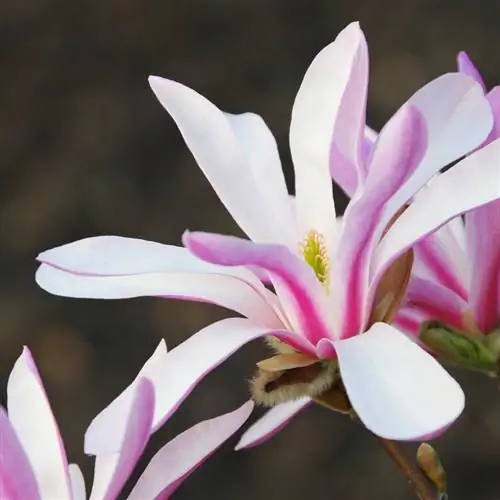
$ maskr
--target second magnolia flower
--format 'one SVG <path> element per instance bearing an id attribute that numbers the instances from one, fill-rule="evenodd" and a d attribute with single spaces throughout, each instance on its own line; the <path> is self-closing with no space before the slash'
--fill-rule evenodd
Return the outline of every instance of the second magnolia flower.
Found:
<path id="1" fill-rule="evenodd" d="M 492 181 L 500 175 L 500 144 L 496 141 L 467 157 L 420 191 L 443 167 L 479 147 L 492 128 L 492 113 L 480 87 L 467 74 L 446 74 L 423 87 L 405 103 L 374 138 L 367 128 L 365 115 L 368 79 L 368 51 L 363 33 L 354 22 L 317 55 L 305 75 L 294 104 L 290 128 L 290 146 L 295 172 L 295 198 L 288 195 L 274 138 L 262 119 L 255 114 L 228 115 L 190 88 L 158 77 L 149 78 L 154 93 L 176 122 L 190 150 L 227 209 L 251 240 L 208 233 L 185 233 L 184 248 L 113 236 L 88 238 L 41 253 L 37 281 L 45 289 L 57 295 L 92 298 L 171 297 L 216 303 L 245 317 L 223 320 L 207 327 L 170 352 L 169 365 L 152 364 L 144 368 L 155 387 L 156 407 L 153 430 L 178 406 L 202 377 L 244 344 L 259 337 L 270 338 L 279 355 L 261 363 L 260 393 L 283 388 L 289 380 L 302 389 L 289 392 L 289 399 L 304 397 L 274 408 L 245 435 L 244 445 L 255 444 L 276 432 L 313 398 L 324 398 L 341 381 L 354 410 L 366 427 L 383 438 L 417 440 L 440 433 L 458 417 L 464 407 L 464 392 L 435 359 L 389 324 L 404 293 L 412 260 L 412 245 L 458 215 L 500 197 L 500 192 Z M 113 446 L 112 435 L 106 445 L 95 438 L 101 426 L 115 418 L 119 404 L 114 402 L 96 419 L 87 436 L 91 447 Z M 352 197 L 342 220 L 336 219 L 331 177 Z M 274 294 L 263 285 L 263 280 L 273 284 Z M 286 391 L 277 399 L 286 400 Z"/>

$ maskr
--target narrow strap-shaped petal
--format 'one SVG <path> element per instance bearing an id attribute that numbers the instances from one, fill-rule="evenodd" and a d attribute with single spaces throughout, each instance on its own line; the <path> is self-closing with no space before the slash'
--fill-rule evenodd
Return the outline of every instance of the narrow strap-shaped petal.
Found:
<path id="1" fill-rule="evenodd" d="M 282 303 L 288 318 L 293 321 L 292 326 L 305 335 L 310 342 L 314 344 L 320 339 L 331 335 L 328 329 L 328 323 L 325 317 L 326 303 L 326 294 L 319 281 L 307 263 L 294 254 L 286 247 L 281 245 L 257 244 L 247 240 L 235 237 L 201 232 L 184 233 L 183 241 L 187 248 L 198 257 L 214 264 L 230 266 L 251 265 L 260 267 L 268 272 Z"/>
<path id="2" fill-rule="evenodd" d="M 42 500 L 39 493 L 37 483 L 30 463 L 4 409 L 0 406 L 0 498 L 4 498 L 7 500 Z"/>
<path id="3" fill-rule="evenodd" d="M 21 355 L 16 362 L 10 374 L 7 385 L 7 407 L 10 422 L 29 460 L 37 481 L 39 491 L 42 498 L 57 498 L 63 500 L 71 500 L 71 492 L 68 471 L 68 465 L 63 443 L 40 377 L 34 361 L 29 350 L 25 347 Z"/>
<path id="4" fill-rule="evenodd" d="M 262 187 L 262 183 L 270 182 L 265 174 L 266 170 L 280 169 L 280 165 L 275 156 L 269 154 L 269 135 L 265 132 L 259 131 L 259 142 L 265 134 L 265 142 L 262 147 L 267 148 L 264 155 L 259 156 L 267 162 L 255 169 L 254 157 L 247 158 L 246 154 L 248 143 L 241 143 L 239 137 L 242 132 L 240 125 L 245 118 L 240 117 L 238 125 L 204 97 L 193 90 L 179 83 L 151 75 L 149 82 L 157 98 L 175 121 L 183 137 L 201 169 L 232 216 L 249 237 L 258 241 L 282 241 L 289 238 L 290 220 L 278 218 L 287 212 L 287 204 L 283 197 L 283 188 L 281 184 L 275 186 L 276 198 L 269 197 L 270 186 Z M 276 181 L 280 176 L 274 172 L 269 179 Z M 251 131 L 255 132 L 256 122 L 252 117 Z M 261 121 L 259 127 L 266 126 Z"/>
<path id="5" fill-rule="evenodd" d="M 405 211 L 391 227 L 381 241 L 376 250 L 374 257 L 372 271 L 375 276 L 379 276 L 394 260 L 411 246 L 449 221 L 459 215 L 500 198 L 500 141 L 495 141 L 466 158 L 435 179 L 428 187 L 419 194 Z"/>
<path id="6" fill-rule="evenodd" d="M 365 126 L 363 142 L 362 151 L 362 159 L 363 165 L 368 165 L 371 158 L 372 151 L 378 137 L 378 133 L 373 129 L 368 126 Z"/>
<path id="7" fill-rule="evenodd" d="M 490 105 L 493 115 L 494 119 L 494 123 L 490 133 L 483 146 L 490 142 L 499 138 L 500 136 L 500 86 L 495 86 L 486 96 L 487 100 Z"/>
<path id="8" fill-rule="evenodd" d="M 435 436 L 447 428 L 461 413 L 464 407 L 465 397 L 459 385 L 434 358 L 394 328 L 386 324 L 376 322 L 366 334 L 335 342 L 335 346 L 338 356 L 342 380 L 354 410 L 366 427 L 375 434 L 387 439 L 416 441 Z"/>
<path id="9" fill-rule="evenodd" d="M 466 226 L 468 250 L 468 257 L 471 263 L 470 290 L 470 296 L 469 300 L 474 316 L 477 325 L 482 332 L 488 333 L 500 325 L 500 291 L 499 287 L 500 279 L 500 201 L 496 201 L 470 211 L 466 215 Z M 500 198 L 500 173 L 496 183 Z"/>
<path id="10" fill-rule="evenodd" d="M 312 402 L 310 398 L 301 398 L 296 400 L 280 404 L 270 409 L 259 419 L 246 430 L 241 437 L 235 449 L 237 450 L 249 448 L 260 444 L 266 441 L 272 437 L 287 425 L 289 421 L 304 409 L 309 406 Z"/>
<path id="11" fill-rule="evenodd" d="M 352 23 L 337 36 L 336 40 L 324 48 L 314 59 L 305 74 L 293 106 L 290 128 L 290 146 L 295 172 L 295 188 L 299 234 L 305 235 L 309 230 L 315 230 L 324 235 L 329 249 L 333 238 L 332 230 L 335 213 L 335 208 L 332 193 L 330 166 L 330 156 L 335 124 L 340 111 L 343 97 L 350 82 L 353 86 L 350 100 L 354 99 L 354 91 L 363 90 L 362 80 L 367 78 L 362 71 L 353 71 L 353 66 L 359 53 L 364 37 L 357 23 Z M 344 177 L 337 176 L 337 181 L 349 191 L 355 188 L 355 175 L 349 170 Z M 364 106 L 363 102 L 354 104 L 360 108 L 353 110 L 353 117 L 350 126 L 356 127 L 360 114 L 364 114 Z M 349 119 L 347 105 L 342 114 L 344 120 Z M 359 78 L 359 81 L 351 82 L 352 77 Z M 354 130 L 353 135 L 357 134 L 361 130 Z M 362 119 L 364 125 L 364 115 Z"/>
<path id="12" fill-rule="evenodd" d="M 362 332 L 364 322 L 368 320 L 369 310 L 368 293 L 370 261 L 374 248 L 380 239 L 387 223 L 399 208 L 390 203 L 394 195 L 414 171 L 424 154 L 426 145 L 426 128 L 421 114 L 412 107 L 402 107 L 382 130 L 374 149 L 366 181 L 363 187 L 351 201 L 345 212 L 341 237 L 338 248 L 336 263 L 337 274 L 332 291 L 339 302 L 339 309 L 342 313 L 341 332 L 343 338 Z"/>
<path id="13" fill-rule="evenodd" d="M 481 87 L 484 93 L 486 91 L 486 87 L 483 79 L 476 67 L 471 60 L 466 52 L 460 51 L 457 57 L 457 61 L 458 71 L 469 76 L 475 80 Z"/>
<path id="14" fill-rule="evenodd" d="M 120 441 L 119 451 L 113 454 L 96 456 L 93 486 L 90 496 L 90 500 L 115 500 L 128 479 L 136 464 L 142 454 L 149 439 L 154 411 L 154 389 L 152 383 L 144 378 L 140 378 L 136 384 L 130 406 L 126 410 L 122 417 L 126 421 Z"/>
<path id="15" fill-rule="evenodd" d="M 166 500 L 182 483 L 196 469 L 245 423 L 253 409 L 253 402 L 249 401 L 238 409 L 234 411 L 209 420 L 203 421 L 180 434 L 160 449 L 151 460 L 129 495 L 128 500 L 146 500 L 159 498 Z"/>
<path id="16" fill-rule="evenodd" d="M 72 491 L 73 495 L 72 500 L 87 500 L 86 489 L 83 475 L 78 465 L 76 464 L 69 464 L 69 472 Z"/>
<path id="17" fill-rule="evenodd" d="M 155 412 L 153 420 L 153 431 L 157 430 L 172 414 L 190 393 L 199 381 L 245 344 L 257 338 L 268 335 L 278 336 L 284 335 L 286 339 L 287 332 L 278 332 L 252 324 L 248 320 L 237 318 L 229 318 L 210 325 L 189 338 L 167 354 L 164 350 L 158 351 L 156 358 L 141 374 L 152 381 L 155 391 Z M 86 433 L 85 440 L 85 452 L 91 454 L 98 454 L 115 452 L 119 449 L 121 429 L 123 425 L 123 408 L 128 405 L 132 393 L 130 387 L 134 387 L 135 381 L 93 420 Z"/>

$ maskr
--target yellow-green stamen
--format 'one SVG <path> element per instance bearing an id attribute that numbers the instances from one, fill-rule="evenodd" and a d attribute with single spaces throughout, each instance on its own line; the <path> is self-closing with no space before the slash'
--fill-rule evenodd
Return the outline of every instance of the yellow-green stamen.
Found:
<path id="1" fill-rule="evenodd" d="M 314 230 L 310 230 L 306 235 L 300 247 L 300 250 L 309 266 L 313 269 L 319 281 L 327 286 L 329 277 L 329 260 L 323 235 Z"/>

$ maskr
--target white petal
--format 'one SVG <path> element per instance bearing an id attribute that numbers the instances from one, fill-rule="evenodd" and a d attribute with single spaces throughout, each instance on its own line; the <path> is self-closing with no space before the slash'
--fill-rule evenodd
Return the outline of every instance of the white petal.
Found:
<path id="1" fill-rule="evenodd" d="M 292 418 L 305 408 L 311 404 L 310 398 L 301 398 L 293 401 L 277 405 L 269 410 L 258 420 L 244 432 L 235 449 L 238 450 L 258 445 L 272 437 L 284 427 L 285 427 Z"/>
<path id="2" fill-rule="evenodd" d="M 438 177 L 424 190 L 419 194 L 401 216 L 396 221 L 381 241 L 375 253 L 372 270 L 376 274 L 383 273 L 387 266 L 417 241 L 459 215 L 489 202 L 500 198 L 500 140 L 497 140 L 469 156 Z"/>
<path id="3" fill-rule="evenodd" d="M 261 184 L 265 181 L 260 174 L 254 175 L 252 165 L 246 156 L 245 146 L 241 143 L 228 119 L 215 105 L 193 90 L 176 82 L 151 75 L 149 82 L 158 100 L 174 119 L 183 137 L 201 169 L 224 204 L 235 220 L 250 238 L 260 241 L 281 241 L 287 228 L 278 217 L 283 211 L 282 202 L 279 191 L 276 199 L 269 199 Z M 271 170 L 277 165 L 268 165 Z"/>
<path id="4" fill-rule="evenodd" d="M 465 397 L 459 385 L 434 358 L 394 328 L 386 324 L 376 323 L 367 333 L 334 343 L 339 359 L 341 376 L 351 403 L 357 414 L 366 427 L 377 435 L 387 439 L 402 440 L 422 440 L 445 430 L 461 413 L 464 407 Z"/>
<path id="5" fill-rule="evenodd" d="M 244 319 L 236 318 L 229 318 L 208 326 L 179 345 L 167 354 L 158 353 L 157 359 L 141 373 L 153 383 L 155 390 L 155 413 L 153 421 L 153 431 L 159 428 L 171 415 L 190 393 L 201 379 L 246 343 L 263 336 L 273 334 L 272 330 L 256 326 Z M 124 392 L 94 419 L 86 433 L 85 446 L 86 453 L 94 454 L 114 452 L 119 448 L 119 436 L 124 405 L 128 405 L 131 391 L 130 386 Z"/>
<path id="6" fill-rule="evenodd" d="M 86 500 L 86 491 L 84 479 L 83 475 L 80 469 L 77 464 L 69 464 L 69 472 L 71 485 L 73 496 L 72 500 Z"/>
<path id="7" fill-rule="evenodd" d="M 127 500 L 145 500 L 169 497 L 178 486 L 209 456 L 225 441 L 240 428 L 250 415 L 254 406 L 252 402 L 248 402 L 237 410 L 210 420 L 204 421 L 189 429 L 176 437 L 168 443 L 153 457 L 130 494 Z"/>
<path id="8" fill-rule="evenodd" d="M 38 484 L 41 498 L 71 499 L 71 492 L 70 488 L 66 455 L 57 424 L 52 413 L 44 388 L 30 351 L 24 347 L 23 352 L 16 362 L 11 372 L 7 385 L 7 406 L 9 419 L 30 462 Z"/>

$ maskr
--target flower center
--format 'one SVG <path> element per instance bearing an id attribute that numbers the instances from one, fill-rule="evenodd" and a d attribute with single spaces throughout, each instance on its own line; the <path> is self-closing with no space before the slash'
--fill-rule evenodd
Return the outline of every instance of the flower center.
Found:
<path id="1" fill-rule="evenodd" d="M 329 273 L 329 261 L 326 247 L 323 235 L 315 230 L 311 230 L 306 235 L 300 245 L 300 250 L 303 255 L 306 262 L 314 271 L 319 281 L 324 285 L 328 285 Z"/>

